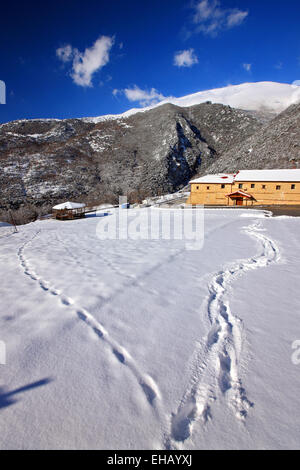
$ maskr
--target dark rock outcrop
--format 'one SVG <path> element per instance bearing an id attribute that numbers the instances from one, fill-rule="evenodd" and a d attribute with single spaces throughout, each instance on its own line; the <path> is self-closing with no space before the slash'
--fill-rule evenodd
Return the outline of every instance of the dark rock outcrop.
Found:
<path id="1" fill-rule="evenodd" d="M 300 167 L 300 104 L 292 105 L 264 126 L 250 137 L 234 146 L 229 150 L 223 153 L 222 156 L 213 162 L 210 168 L 210 172 L 214 173 L 221 172 L 233 172 L 243 169 L 263 169 L 286 168 Z"/>

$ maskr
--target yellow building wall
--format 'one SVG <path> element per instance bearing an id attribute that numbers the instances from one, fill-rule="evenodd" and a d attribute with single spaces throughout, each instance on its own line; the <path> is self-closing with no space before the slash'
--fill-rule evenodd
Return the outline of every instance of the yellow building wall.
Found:
<path id="1" fill-rule="evenodd" d="M 191 192 L 187 202 L 187 204 L 198 205 L 235 205 L 235 201 L 225 196 L 228 194 L 238 191 L 239 189 L 252 196 L 253 196 L 254 200 L 243 199 L 243 205 L 251 206 L 260 205 L 300 205 L 300 182 L 263 182 L 236 182 L 232 184 L 225 184 L 223 189 L 220 183 L 216 184 L 202 183 L 191 183 Z M 296 189 L 291 189 L 293 184 Z M 280 189 L 275 188 L 280 185 Z"/>
<path id="2" fill-rule="evenodd" d="M 195 204 L 204 205 L 228 205 L 228 198 L 225 196 L 233 191 L 231 191 L 232 184 L 225 184 L 223 189 L 221 184 L 211 184 L 197 183 L 195 184 L 191 183 L 191 192 L 187 202 L 188 204 L 197 205 Z"/>

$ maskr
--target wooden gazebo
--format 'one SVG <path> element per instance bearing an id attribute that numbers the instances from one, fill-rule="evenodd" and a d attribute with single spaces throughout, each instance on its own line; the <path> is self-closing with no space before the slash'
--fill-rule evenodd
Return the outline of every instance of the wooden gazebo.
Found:
<path id="1" fill-rule="evenodd" d="M 53 207 L 53 218 L 59 219 L 62 220 L 71 220 L 85 217 L 85 204 L 83 203 L 78 203 L 67 201 L 69 202 L 62 203 L 57 205 Z"/>

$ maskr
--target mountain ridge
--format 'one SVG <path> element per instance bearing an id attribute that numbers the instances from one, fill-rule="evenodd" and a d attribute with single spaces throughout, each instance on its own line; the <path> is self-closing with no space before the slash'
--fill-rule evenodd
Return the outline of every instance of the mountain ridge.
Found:
<path id="1" fill-rule="evenodd" d="M 276 168 L 289 168 L 300 165 L 300 104 L 293 104 L 279 114 L 266 110 L 244 110 L 208 101 L 203 103 L 183 107 L 170 103 L 165 103 L 124 116 L 70 119 L 40 119 L 11 121 L 0 126 L 0 210 L 16 209 L 29 206 L 45 208 L 66 200 L 79 200 L 85 202 L 118 202 L 118 195 L 126 195 L 132 203 L 148 197 L 177 191 L 186 186 L 192 177 L 206 173 L 229 172 L 244 169 Z M 295 98 L 295 87 L 289 86 L 281 97 L 272 99 L 280 106 Z"/>
<path id="2" fill-rule="evenodd" d="M 186 185 L 192 176 L 198 172 L 200 168 L 207 169 L 214 160 L 224 152 L 262 127 L 262 123 L 255 117 L 251 116 L 246 112 L 218 104 L 202 104 L 183 109 L 169 103 L 143 113 L 134 114 L 128 117 L 94 123 L 76 119 L 64 120 L 16 121 L 2 125 L 0 129 L 0 186 L 1 190 L 0 207 L 17 208 L 24 204 L 40 205 L 57 203 L 65 199 L 84 197 L 99 199 L 105 196 L 110 198 L 125 194 L 138 198 L 176 191 Z"/>
<path id="3" fill-rule="evenodd" d="M 243 169 L 267 169 L 300 167 L 300 103 L 291 106 L 285 110 L 247 139 L 223 153 L 222 157 L 213 162 L 209 170 L 214 173 L 221 172 L 234 172 Z"/>
<path id="4" fill-rule="evenodd" d="M 52 118 L 35 118 L 29 120 L 36 121 L 41 121 L 54 120 L 59 121 L 73 119 L 78 119 L 87 122 L 96 123 L 108 120 L 124 119 L 138 113 L 146 112 L 157 107 L 167 104 L 172 104 L 182 107 L 188 107 L 209 101 L 215 104 L 221 104 L 246 111 L 256 111 L 269 114 L 269 117 L 280 113 L 286 109 L 291 105 L 300 102 L 300 85 L 266 81 L 260 82 L 247 82 L 236 85 L 229 85 L 225 87 L 210 89 L 197 92 L 180 97 L 168 97 L 161 101 L 146 107 L 136 108 L 132 108 L 120 114 L 109 114 L 92 117 L 68 118 L 64 119 Z M 18 122 L 27 121 L 27 119 L 22 119 L 9 122 Z M 1 123 L 0 127 L 5 124 L 7 123 Z"/>

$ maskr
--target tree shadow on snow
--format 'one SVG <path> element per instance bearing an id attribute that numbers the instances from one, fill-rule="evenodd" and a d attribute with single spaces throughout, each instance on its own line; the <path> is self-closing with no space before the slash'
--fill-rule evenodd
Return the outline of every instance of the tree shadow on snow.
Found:
<path id="1" fill-rule="evenodd" d="M 2 387 L 0 387 L 0 409 L 10 406 L 14 404 L 18 401 L 15 397 L 16 394 L 22 393 L 38 387 L 46 385 L 51 382 L 52 382 L 53 379 L 49 378 L 45 378 L 45 379 L 40 380 L 8 392 Z"/>

